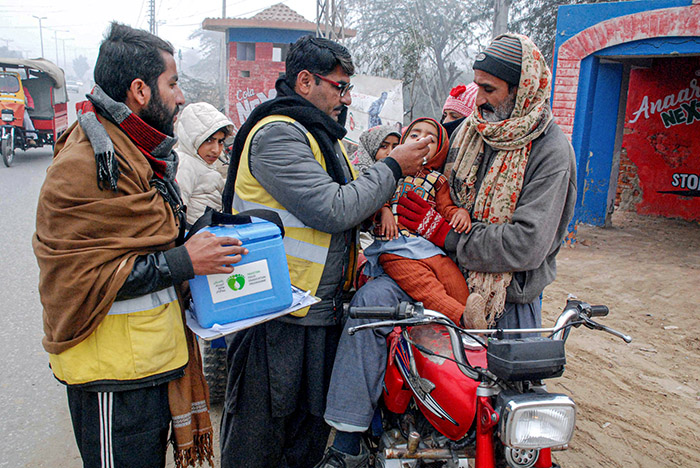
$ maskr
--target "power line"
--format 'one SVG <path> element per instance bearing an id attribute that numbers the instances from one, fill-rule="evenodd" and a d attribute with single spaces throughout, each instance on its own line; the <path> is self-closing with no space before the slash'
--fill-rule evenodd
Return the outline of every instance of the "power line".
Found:
<path id="1" fill-rule="evenodd" d="M 143 7 L 145 2 L 145 0 L 142 0 L 141 4 L 135 25 L 135 27 L 138 27 L 139 24 L 141 19 L 141 15 L 143 11 Z"/>

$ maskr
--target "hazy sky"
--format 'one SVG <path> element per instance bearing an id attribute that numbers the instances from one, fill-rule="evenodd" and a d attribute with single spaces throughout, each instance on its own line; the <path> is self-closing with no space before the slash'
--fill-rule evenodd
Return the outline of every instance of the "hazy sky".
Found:
<path id="1" fill-rule="evenodd" d="M 93 64 L 103 35 L 110 21 L 114 20 L 140 28 L 148 30 L 149 0 L 0 0 L 0 45 L 23 52 L 25 57 L 33 58 L 41 55 L 39 20 L 33 16 L 46 18 L 41 20 L 43 39 L 44 57 L 64 67 L 64 47 L 66 61 L 70 64 L 75 57 L 82 54 Z M 176 50 L 181 49 L 183 53 L 188 49 L 198 47 L 198 41 L 188 40 L 188 36 L 200 27 L 205 17 L 221 17 L 223 0 L 155 0 L 158 35 L 172 43 Z M 270 6 L 282 2 L 311 21 L 315 21 L 316 9 L 316 0 L 228 0 L 226 4 L 226 17 L 249 17 Z"/>

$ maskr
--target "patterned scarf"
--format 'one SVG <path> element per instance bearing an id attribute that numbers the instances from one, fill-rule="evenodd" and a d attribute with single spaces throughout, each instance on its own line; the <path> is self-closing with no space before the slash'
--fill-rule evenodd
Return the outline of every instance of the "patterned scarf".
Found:
<path id="1" fill-rule="evenodd" d="M 120 173 L 112 141 L 98 117 L 107 119 L 117 125 L 131 140 L 147 160 L 153 172 L 153 176 L 149 182 L 167 202 L 181 225 L 184 223 L 180 193 L 175 180 L 179 158 L 172 148 L 178 139 L 163 134 L 146 123 L 129 109 L 125 104 L 114 101 L 101 90 L 99 86 L 95 86 L 87 100 L 76 105 L 79 124 L 87 136 L 94 151 L 97 168 L 97 184 L 101 191 L 107 189 L 117 192 Z M 193 333 L 185 325 L 185 331 L 189 357 L 184 376 L 168 383 L 168 396 L 172 420 L 171 442 L 174 449 L 174 460 L 177 468 L 199 465 L 206 461 L 213 467 L 213 430 L 209 415 L 209 391 L 203 376 L 201 355 Z"/>
<path id="2" fill-rule="evenodd" d="M 548 103 L 551 87 L 551 74 L 540 52 L 528 37 L 515 34 L 505 34 L 520 40 L 522 47 L 522 69 L 513 112 L 508 119 L 498 122 L 485 121 L 478 109 L 465 122 L 454 137 L 444 172 L 449 175 L 452 197 L 457 206 L 468 209 L 472 214 L 472 219 L 489 224 L 501 224 L 510 223 L 518 201 L 531 148 L 532 142 L 542 134 L 553 117 Z M 512 272 L 493 273 L 465 271 L 470 292 L 480 294 L 487 300 L 485 319 L 492 326 L 504 311 L 506 290 L 512 279 Z M 478 170 L 484 159 L 484 142 L 497 151 L 496 155 L 477 192 L 476 187 Z"/>
<path id="3" fill-rule="evenodd" d="M 130 110 L 126 104 L 114 101 L 96 84 L 91 93 L 87 95 L 88 100 L 77 103 L 76 108 L 78 121 L 88 137 L 95 153 L 98 186 L 102 189 L 117 191 L 117 184 L 119 177 L 118 165 L 114 155 L 114 147 L 106 131 L 97 118 L 97 112 L 120 127 L 141 151 L 151 165 L 154 175 L 150 182 L 151 186 L 155 187 L 169 204 L 177 216 L 183 208 L 179 188 L 174 182 L 179 160 L 173 148 L 178 139 L 166 135 L 150 126 Z"/>

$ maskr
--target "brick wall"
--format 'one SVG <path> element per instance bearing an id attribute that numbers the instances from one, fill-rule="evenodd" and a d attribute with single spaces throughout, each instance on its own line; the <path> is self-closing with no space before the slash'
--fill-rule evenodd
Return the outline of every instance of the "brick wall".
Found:
<path id="1" fill-rule="evenodd" d="M 275 96 L 269 92 L 274 89 L 274 85 L 280 74 L 285 72 L 285 62 L 272 62 L 273 43 L 255 43 L 255 61 L 237 61 L 237 43 L 231 41 L 229 48 L 228 74 L 229 76 L 228 97 L 229 106 L 228 113 L 236 127 L 240 127 L 254 107 Z"/>
<path id="2" fill-rule="evenodd" d="M 640 183 L 636 165 L 630 160 L 627 154 L 627 148 L 623 147 L 620 154 L 620 166 L 615 203 L 615 207 L 625 211 L 636 211 L 636 206 L 642 198 L 642 191 L 640 187 Z M 629 133 L 629 130 L 625 129 L 625 134 Z"/>

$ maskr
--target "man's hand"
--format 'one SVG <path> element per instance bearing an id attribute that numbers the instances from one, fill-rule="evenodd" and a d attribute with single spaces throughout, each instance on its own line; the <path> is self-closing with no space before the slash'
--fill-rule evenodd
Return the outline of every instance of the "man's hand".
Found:
<path id="1" fill-rule="evenodd" d="M 191 259 L 195 275 L 222 274 L 232 273 L 234 269 L 232 265 L 240 261 L 243 255 L 248 254 L 248 249 L 241 247 L 242 244 L 240 240 L 232 237 L 218 237 L 210 232 L 204 231 L 198 233 L 193 236 L 184 244 Z"/>
<path id="2" fill-rule="evenodd" d="M 433 137 L 429 136 L 413 142 L 405 143 L 394 148 L 389 155 L 398 163 L 404 176 L 416 174 L 426 162 L 423 158 L 427 158 L 430 148 L 427 146 L 433 141 Z"/>
<path id="3" fill-rule="evenodd" d="M 439 247 L 444 247 L 445 239 L 451 228 L 448 222 L 430 206 L 430 204 L 413 191 L 409 191 L 406 195 L 399 198 L 397 210 L 399 223 L 405 226 L 412 231 L 417 233 Z"/>

